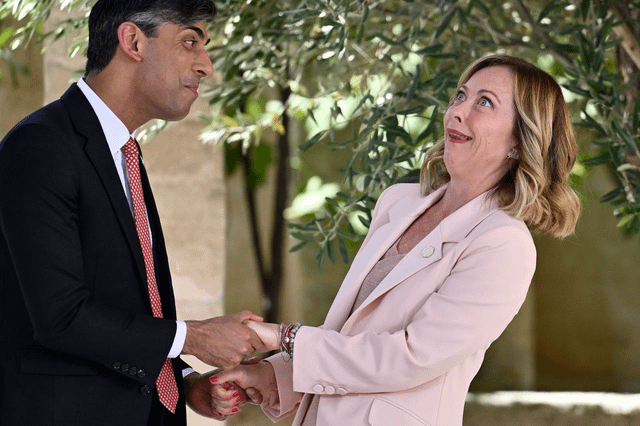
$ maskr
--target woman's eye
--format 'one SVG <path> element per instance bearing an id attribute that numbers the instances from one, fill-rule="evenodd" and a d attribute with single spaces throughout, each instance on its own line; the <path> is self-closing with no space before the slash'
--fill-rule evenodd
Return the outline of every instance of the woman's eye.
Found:
<path id="1" fill-rule="evenodd" d="M 455 96 L 455 100 L 459 101 L 463 101 L 465 99 L 465 95 L 462 91 L 458 91 Z"/>
<path id="2" fill-rule="evenodd" d="M 487 106 L 492 107 L 493 105 L 491 101 L 488 98 L 484 97 L 479 101 L 479 105 L 483 106 Z"/>

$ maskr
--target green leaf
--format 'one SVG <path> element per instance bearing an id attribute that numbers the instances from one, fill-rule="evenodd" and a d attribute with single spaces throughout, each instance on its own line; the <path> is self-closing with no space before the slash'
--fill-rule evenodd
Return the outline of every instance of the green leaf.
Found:
<path id="1" fill-rule="evenodd" d="M 612 120 L 611 124 L 614 131 L 623 141 L 629 149 L 633 151 L 638 150 L 635 142 L 626 129 L 621 126 L 619 120 Z"/>
<path id="2" fill-rule="evenodd" d="M 540 24 L 542 20 L 553 12 L 564 9 L 565 5 L 561 2 L 555 1 L 549 1 L 551 2 L 547 2 L 545 6 L 542 10 L 538 16 L 537 21 Z"/>
<path id="3" fill-rule="evenodd" d="M 344 263 L 347 264 L 349 261 L 348 251 L 343 238 L 339 236 L 338 235 L 337 240 L 337 241 L 339 252 Z"/>
<path id="4" fill-rule="evenodd" d="M 397 115 L 411 115 L 421 113 L 426 108 L 422 105 L 418 105 L 418 106 L 413 107 L 397 112 Z"/>
<path id="5" fill-rule="evenodd" d="M 310 148 L 311 146 L 315 144 L 320 140 L 323 135 L 323 132 L 319 132 L 311 138 L 299 145 L 299 149 L 303 152 Z"/>
<path id="6" fill-rule="evenodd" d="M 626 215 L 622 217 L 617 224 L 618 229 L 619 228 L 624 227 L 628 224 L 634 219 L 637 218 L 637 215 L 633 214 L 629 214 L 631 215 Z"/>
<path id="7" fill-rule="evenodd" d="M 365 32 L 365 22 L 367 21 L 369 14 L 370 10 L 369 5 L 365 2 L 364 7 L 365 9 L 363 15 L 359 24 L 357 39 L 357 44 L 362 44 Z"/>
<path id="8" fill-rule="evenodd" d="M 289 249 L 288 252 L 291 253 L 301 250 L 303 247 L 307 245 L 307 241 L 300 241 Z"/>
<path id="9" fill-rule="evenodd" d="M 434 38 L 438 38 L 448 27 L 450 23 L 458 9 L 456 8 L 452 8 L 446 13 L 442 19 L 438 24 L 434 33 Z"/>
<path id="10" fill-rule="evenodd" d="M 323 265 L 326 258 L 326 246 L 321 246 L 318 251 L 316 258 L 319 273 L 320 272 L 322 272 Z"/>
<path id="11" fill-rule="evenodd" d="M 406 143 L 410 145 L 414 145 L 413 141 L 410 135 L 404 128 L 398 127 L 384 127 L 385 133 L 402 138 Z M 381 141 L 380 144 L 386 146 L 390 148 L 395 148 L 395 145 L 385 145 L 385 143 Z"/>
<path id="12" fill-rule="evenodd" d="M 315 240 L 313 236 L 304 233 L 298 232 L 292 232 L 290 235 L 294 238 L 295 238 L 302 241 L 309 242 L 314 242 Z"/>
<path id="13" fill-rule="evenodd" d="M 591 5 L 591 1 L 589 0 L 582 0 L 580 10 L 582 18 L 582 19 L 586 21 L 589 14 L 589 10 Z"/>
<path id="14" fill-rule="evenodd" d="M 15 32 L 15 28 L 13 27 L 9 27 L 5 29 L 0 34 L 0 47 L 5 45 L 6 42 L 13 36 Z"/>
<path id="15" fill-rule="evenodd" d="M 420 82 L 421 66 L 422 65 L 418 64 L 415 71 L 408 89 L 406 99 L 405 104 L 411 103 L 415 93 L 416 89 Z M 418 112 L 422 112 L 421 108 Z M 397 114 L 402 114 L 401 112 Z"/>
<path id="16" fill-rule="evenodd" d="M 333 198 L 327 197 L 325 197 L 325 201 L 329 204 L 339 208 L 340 207 L 338 202 Z"/>
<path id="17" fill-rule="evenodd" d="M 433 54 L 441 53 L 443 51 L 444 45 L 445 44 L 439 43 L 438 44 L 434 44 L 423 48 L 414 53 L 425 56 L 430 56 Z"/>
<path id="18" fill-rule="evenodd" d="M 600 198 L 600 202 L 605 203 L 613 200 L 620 196 L 620 195 L 624 193 L 624 189 L 623 187 L 619 187 L 605 194 Z"/>
<path id="19" fill-rule="evenodd" d="M 472 7 L 474 7 L 481 10 L 486 16 L 491 16 L 491 14 L 490 9 L 479 0 L 472 0 L 469 5 L 469 11 L 470 13 Z"/>
<path id="20" fill-rule="evenodd" d="M 332 240 L 328 240 L 326 244 L 327 251 L 327 255 L 331 263 L 335 264 L 336 258 L 335 250 L 334 245 L 334 241 Z"/>
<path id="21" fill-rule="evenodd" d="M 593 166 L 607 163 L 611 161 L 611 156 L 609 152 L 605 152 L 601 154 L 584 160 L 583 163 L 585 165 Z"/>
<path id="22" fill-rule="evenodd" d="M 364 227 L 369 228 L 370 224 L 370 220 L 366 219 L 364 216 L 358 215 L 358 219 Z"/>

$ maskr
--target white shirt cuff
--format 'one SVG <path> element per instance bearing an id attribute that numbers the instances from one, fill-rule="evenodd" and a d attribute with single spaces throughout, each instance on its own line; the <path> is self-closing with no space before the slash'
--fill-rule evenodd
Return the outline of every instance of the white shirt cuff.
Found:
<path id="1" fill-rule="evenodd" d="M 177 327 L 176 332 L 172 346 L 168 355 L 168 358 L 177 358 L 180 354 L 183 348 L 186 338 L 187 329 L 185 321 L 176 321 Z"/>

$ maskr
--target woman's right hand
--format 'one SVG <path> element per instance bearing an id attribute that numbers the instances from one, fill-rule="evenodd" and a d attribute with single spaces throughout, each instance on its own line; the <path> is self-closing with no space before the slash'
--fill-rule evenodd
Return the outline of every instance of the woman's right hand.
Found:
<path id="1" fill-rule="evenodd" d="M 264 345 L 267 350 L 280 350 L 280 325 L 271 323 L 265 323 L 248 320 L 243 323 L 254 331 L 262 341 Z"/>
<path id="2" fill-rule="evenodd" d="M 279 403 L 279 399 L 276 379 L 274 370 L 270 363 L 266 361 L 261 361 L 256 364 L 246 365 L 241 365 L 231 370 L 223 372 L 219 372 L 209 378 L 212 384 L 223 386 L 229 384 L 243 388 L 250 399 L 248 402 L 261 405 L 274 405 Z"/>

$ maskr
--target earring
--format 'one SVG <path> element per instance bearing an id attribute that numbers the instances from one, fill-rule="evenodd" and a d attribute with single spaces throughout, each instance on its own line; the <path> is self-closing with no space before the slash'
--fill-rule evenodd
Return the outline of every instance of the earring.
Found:
<path id="1" fill-rule="evenodd" d="M 514 160 L 518 160 L 520 157 L 517 151 L 513 150 L 507 154 L 507 158 L 514 159 Z"/>

